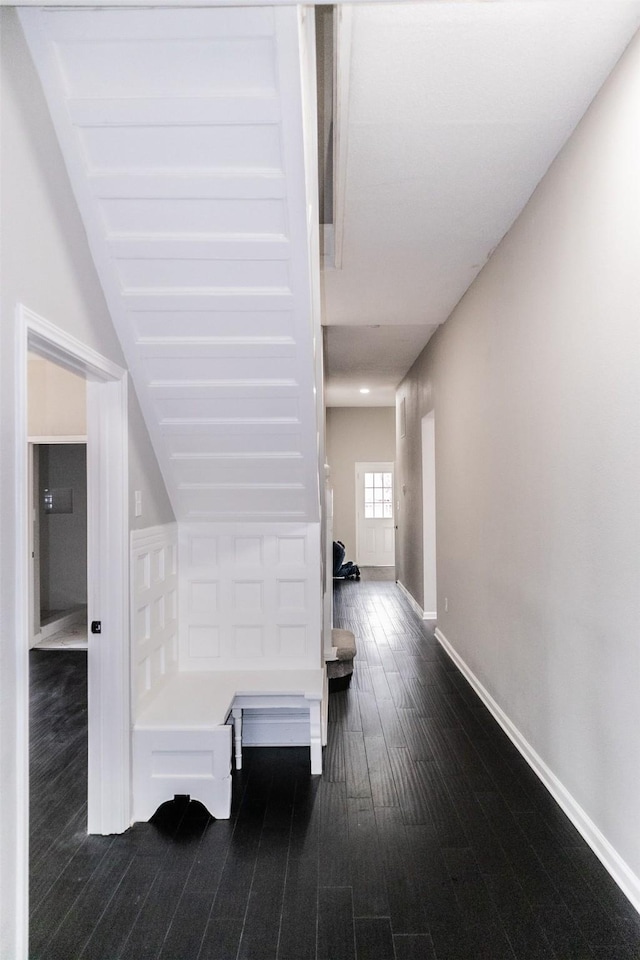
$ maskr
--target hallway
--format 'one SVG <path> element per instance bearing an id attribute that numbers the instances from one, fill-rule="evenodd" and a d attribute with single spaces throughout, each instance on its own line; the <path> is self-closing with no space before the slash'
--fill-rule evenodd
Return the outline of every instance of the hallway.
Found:
<path id="1" fill-rule="evenodd" d="M 32 652 L 32 820 L 38 824 L 32 851 L 31 960 L 476 960 L 636 960 L 640 955 L 640 919 L 441 649 L 428 626 L 417 619 L 395 584 L 364 573 L 362 581 L 336 583 L 336 625 L 355 630 L 359 653 L 351 689 L 330 696 L 329 736 L 323 777 L 309 779 L 306 749 L 246 749 L 244 771 L 234 774 L 234 807 L 231 821 L 212 821 L 198 804 L 167 804 L 152 824 L 138 824 L 121 837 L 86 837 L 83 832 L 82 771 L 84 755 L 83 652 Z M 43 691 L 57 673 L 55 690 Z M 64 702 L 68 690 L 75 708 Z"/>

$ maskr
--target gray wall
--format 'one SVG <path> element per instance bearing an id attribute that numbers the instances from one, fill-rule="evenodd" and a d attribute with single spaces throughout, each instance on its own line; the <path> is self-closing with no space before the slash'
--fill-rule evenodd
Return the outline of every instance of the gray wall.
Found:
<path id="1" fill-rule="evenodd" d="M 391 462 L 395 460 L 395 413 L 392 407 L 332 407 L 327 409 L 327 460 L 331 469 L 330 481 L 334 494 L 334 510 L 333 529 L 334 539 L 340 539 L 345 545 L 348 559 L 355 560 L 356 538 L 355 463 L 361 461 L 386 461 Z"/>
<path id="2" fill-rule="evenodd" d="M 18 302 L 65 330 L 113 361 L 125 365 L 89 253 L 86 238 L 42 94 L 14 10 L 5 7 L 0 10 L 1 51 L 0 148 L 0 248 L 2 256 L 2 284 L 0 294 L 0 408 L 2 412 L 0 452 L 0 638 L 0 830 L 0 941 L 7 956 L 19 956 L 15 919 L 20 916 L 20 879 L 26 851 L 15 842 L 21 838 L 20 823 L 25 811 L 23 746 L 25 706 L 20 700 L 25 687 L 23 655 L 17 654 L 14 604 L 17 587 L 14 534 L 17 498 L 14 455 L 16 442 L 13 412 L 15 404 L 15 309 Z M 130 390 L 130 490 L 142 489 L 145 512 L 136 525 L 149 526 L 174 519 L 134 394 Z"/>
<path id="3" fill-rule="evenodd" d="M 494 699 L 634 873 L 640 876 L 640 745 L 639 646 L 640 600 L 640 218 L 639 160 L 640 43 L 637 39 L 540 185 L 530 203 L 454 313 L 425 349 L 398 390 L 398 401 L 406 399 L 407 436 L 398 440 L 398 482 L 407 484 L 399 521 L 397 570 L 399 579 L 422 606 L 421 417 L 435 410 L 436 452 L 438 605 L 440 629 Z"/>
<path id="4" fill-rule="evenodd" d="M 39 452 L 40 578 L 40 612 L 68 610 L 87 603 L 87 497 L 86 444 L 43 444 L 36 447 Z M 72 493 L 72 513 L 50 513 L 43 509 L 44 490 L 70 489 Z"/>

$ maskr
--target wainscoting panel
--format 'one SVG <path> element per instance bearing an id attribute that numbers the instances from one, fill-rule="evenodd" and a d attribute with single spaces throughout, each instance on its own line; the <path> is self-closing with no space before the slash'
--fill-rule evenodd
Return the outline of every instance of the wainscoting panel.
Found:
<path id="1" fill-rule="evenodd" d="M 280 523 L 255 524 L 197 523 L 180 525 L 180 670 L 294 669 L 317 668 L 322 664 L 320 549 L 318 524 Z"/>
<path id="2" fill-rule="evenodd" d="M 131 532 L 131 645 L 132 667 L 132 710 L 134 716 L 142 710 L 162 686 L 166 678 L 178 669 L 178 540 L 176 524 L 169 524 Z"/>

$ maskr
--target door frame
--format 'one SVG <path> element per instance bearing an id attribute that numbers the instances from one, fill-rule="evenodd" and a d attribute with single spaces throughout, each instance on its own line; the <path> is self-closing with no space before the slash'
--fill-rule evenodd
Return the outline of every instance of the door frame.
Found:
<path id="1" fill-rule="evenodd" d="M 393 512 L 392 523 L 394 538 L 394 563 L 382 566 L 390 567 L 395 565 L 396 553 L 396 545 L 395 526 L 396 522 L 395 491 L 395 482 L 396 476 L 395 461 L 356 461 L 355 466 L 355 523 L 356 533 L 355 552 L 357 564 L 362 564 L 360 557 L 360 546 L 361 524 L 365 517 L 361 517 L 361 488 L 359 476 L 359 472 L 391 472 L 393 478 L 392 482 L 393 486 L 392 508 Z"/>
<path id="2" fill-rule="evenodd" d="M 432 410 L 421 419 L 422 494 L 423 572 L 423 618 L 429 620 L 437 620 L 436 506 L 435 436 L 435 412 Z"/>
<path id="3" fill-rule="evenodd" d="M 130 688 L 128 593 L 128 442 L 127 371 L 19 303 L 16 309 L 16 383 L 15 406 L 16 446 L 16 576 L 15 613 L 18 672 L 19 747 L 22 763 L 19 773 L 20 819 L 16 825 L 20 870 L 16 884 L 28 923 L 29 736 L 29 567 L 30 563 L 28 501 L 28 352 L 36 353 L 82 376 L 87 381 L 87 424 L 88 618 L 102 621 L 102 633 L 89 642 L 88 673 L 89 768 L 88 773 L 88 833 L 109 834 L 125 831 L 131 824 L 130 777 Z"/>

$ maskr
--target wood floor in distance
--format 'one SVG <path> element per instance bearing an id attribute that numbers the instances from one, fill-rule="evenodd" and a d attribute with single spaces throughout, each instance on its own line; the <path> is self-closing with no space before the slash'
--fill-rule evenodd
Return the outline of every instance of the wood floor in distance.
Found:
<path id="1" fill-rule="evenodd" d="M 359 653 L 351 689 L 330 695 L 329 738 L 322 777 L 310 777 L 307 748 L 246 749 L 244 770 L 234 774 L 232 819 L 215 822 L 199 803 L 173 802 L 163 807 L 151 823 L 136 824 L 123 836 L 86 836 L 86 653 L 79 651 L 31 651 L 31 960 L 544 960 L 639 960 L 640 918 L 440 648 L 429 627 L 418 619 L 394 582 L 364 570 L 362 580 L 336 584 L 335 624 L 355 631 Z"/>

